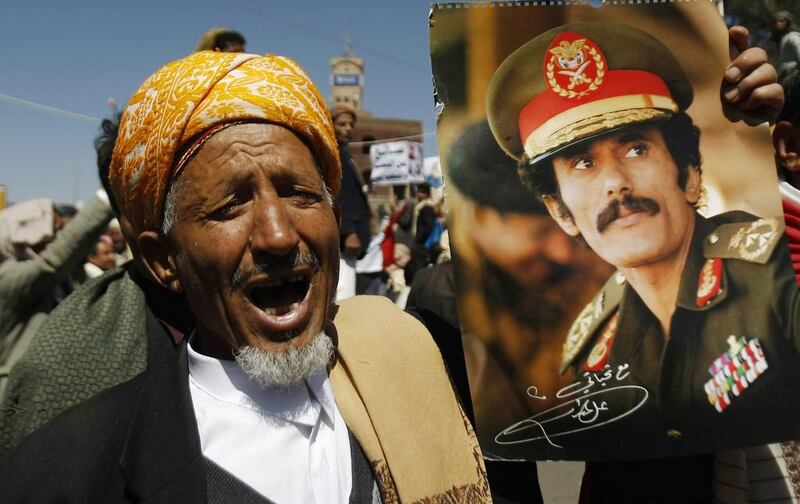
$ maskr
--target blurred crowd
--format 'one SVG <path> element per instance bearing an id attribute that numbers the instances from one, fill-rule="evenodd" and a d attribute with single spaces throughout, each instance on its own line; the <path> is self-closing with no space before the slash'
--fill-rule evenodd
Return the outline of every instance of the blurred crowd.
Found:
<path id="1" fill-rule="evenodd" d="M 337 200 L 341 208 L 340 246 L 342 254 L 337 292 L 337 301 L 354 295 L 367 294 L 387 296 L 399 306 L 404 307 L 416 272 L 425 267 L 450 260 L 449 242 L 444 211 L 444 198 L 441 190 L 434 192 L 428 184 L 406 184 L 393 186 L 388 200 L 371 201 L 372 191 L 363 177 L 364 168 L 355 165 L 348 147 L 357 118 L 354 110 L 339 105 L 331 110 L 335 132 L 339 146 L 343 174 L 341 192 Z"/>

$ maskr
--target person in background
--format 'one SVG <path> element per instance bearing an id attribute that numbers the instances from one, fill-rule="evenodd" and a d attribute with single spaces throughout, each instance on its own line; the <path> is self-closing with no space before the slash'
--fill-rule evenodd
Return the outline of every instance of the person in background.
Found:
<path id="1" fill-rule="evenodd" d="M 110 238 L 112 242 L 112 247 L 116 263 L 116 265 L 121 265 L 132 259 L 133 256 L 122 231 L 118 219 L 114 218 L 109 225 L 106 233 Z"/>
<path id="2" fill-rule="evenodd" d="M 413 230 L 415 244 L 423 246 L 433 228 L 437 216 L 436 211 L 436 205 L 431 196 L 430 186 L 426 183 L 416 185 L 416 204 L 414 208 L 414 232 Z"/>
<path id="3" fill-rule="evenodd" d="M 215 27 L 204 33 L 197 45 L 194 51 L 210 50 L 220 52 L 245 52 L 246 48 L 246 40 L 242 34 L 229 28 L 219 27 Z"/>
<path id="4" fill-rule="evenodd" d="M 62 225 L 65 225 L 73 219 L 77 215 L 78 209 L 76 206 L 69 204 L 55 204 L 55 210 L 58 215 L 61 219 Z"/>
<path id="5" fill-rule="evenodd" d="M 116 258 L 114 253 L 112 237 L 106 235 L 101 235 L 98 239 L 92 252 L 88 254 L 87 261 L 84 265 L 84 271 L 87 279 L 95 278 L 112 269 L 116 266 Z"/>
<path id="6" fill-rule="evenodd" d="M 484 432 L 500 431 L 517 417 L 529 413 L 525 404 L 513 390 L 520 384 L 535 383 L 543 390 L 557 390 L 572 380 L 557 373 L 564 334 L 582 307 L 604 283 L 612 271 L 596 254 L 564 233 L 553 220 L 542 203 L 520 183 L 515 162 L 502 151 L 495 140 L 485 120 L 464 129 L 453 145 L 447 159 L 448 181 L 458 192 L 461 204 L 451 211 L 454 243 L 459 259 L 459 285 L 461 320 L 466 329 L 464 337 L 477 419 Z"/>
<path id="7" fill-rule="evenodd" d="M 778 61 L 778 76 L 779 82 L 782 82 L 792 74 L 798 72 L 798 64 L 800 64 L 800 34 L 795 23 L 794 15 L 788 11 L 783 10 L 775 13 L 773 17 L 773 38 L 777 45 L 779 50 Z"/>
<path id="8" fill-rule="evenodd" d="M 50 313 L 69 292 L 70 287 L 64 285 L 74 270 L 79 267 L 98 238 L 105 229 L 112 216 L 110 205 L 105 191 L 99 189 L 96 195 L 66 226 L 50 199 L 36 199 L 20 203 L 0 211 L 0 397 L 4 392 L 9 372 L 27 350 L 35 333 Z"/>
<path id="9" fill-rule="evenodd" d="M 394 230 L 397 244 L 395 250 L 395 263 L 403 269 L 403 286 L 410 286 L 417 271 L 426 267 L 433 263 L 432 255 L 426 243 L 439 222 L 435 203 L 431 196 L 430 186 L 425 183 L 410 186 L 413 190 L 413 198 L 408 201 L 408 205 L 401 212 Z M 399 306 L 403 306 L 405 295 L 398 296 Z M 396 277 L 397 273 L 390 273 L 390 277 Z M 406 293 L 408 289 L 402 288 Z M 438 232 L 443 230 L 439 227 Z"/>
<path id="10" fill-rule="evenodd" d="M 365 185 L 349 151 L 348 145 L 351 140 L 356 120 L 356 114 L 353 109 L 343 106 L 336 106 L 331 111 L 334 129 L 339 148 L 340 160 L 342 167 L 342 189 L 336 201 L 341 209 L 340 241 L 341 253 L 339 272 L 339 279 L 336 296 L 337 301 L 356 295 L 356 261 L 362 258 L 370 241 L 370 210 L 366 195 L 363 189 Z"/>
<path id="11" fill-rule="evenodd" d="M 111 117 L 102 119 L 100 129 L 101 133 L 94 140 L 94 145 L 99 178 L 103 187 L 107 194 L 111 194 L 108 182 L 108 172 L 114 145 L 118 132 L 121 113 L 117 112 Z M 117 265 L 121 265 L 133 258 L 132 253 L 117 218 L 113 218 L 109 223 L 106 234 L 111 237 Z M 115 216 L 119 213 L 113 198 L 110 196 L 110 203 Z"/>
<path id="12" fill-rule="evenodd" d="M 177 342 L 194 326 L 194 321 L 182 295 L 175 295 L 147 280 L 143 274 L 143 263 L 134 255 L 133 260 L 112 271 L 93 282 L 83 285 L 64 300 L 44 321 L 31 339 L 28 352 L 21 356 L 9 373 L 5 392 L 0 397 L 0 458 L 23 438 L 63 411 L 101 391 L 131 378 L 145 370 L 147 342 L 145 322 L 148 306 L 160 321 L 169 327 Z M 120 215 L 109 185 L 108 175 L 113 149 L 117 138 L 120 115 L 102 120 L 99 136 L 94 140 L 99 178 L 109 197 L 109 203 L 114 215 Z M 123 220 L 121 230 L 135 249 L 137 240 Z"/>

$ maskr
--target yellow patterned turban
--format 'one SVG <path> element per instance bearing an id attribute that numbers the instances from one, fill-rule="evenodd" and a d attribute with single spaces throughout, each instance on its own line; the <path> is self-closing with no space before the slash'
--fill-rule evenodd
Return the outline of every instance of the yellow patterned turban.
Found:
<path id="1" fill-rule="evenodd" d="M 260 56 L 250 54 L 203 51 L 166 65 L 146 80 L 130 100 L 122 117 L 109 174 L 111 188 L 122 215 L 128 220 L 135 234 L 161 227 L 165 197 L 177 170 L 176 156 L 202 133 L 221 124 L 242 121 L 264 121 L 284 126 L 294 131 L 312 147 L 320 163 L 325 182 L 334 196 L 340 189 L 341 170 L 337 143 L 328 109 L 320 93 L 298 64 L 289 58 L 274 55 Z"/>

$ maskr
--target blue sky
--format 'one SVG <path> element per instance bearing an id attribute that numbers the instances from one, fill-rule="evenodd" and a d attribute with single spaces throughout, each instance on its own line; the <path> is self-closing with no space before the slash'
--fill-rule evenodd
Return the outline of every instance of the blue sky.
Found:
<path id="1" fill-rule="evenodd" d="M 4 3 L 0 11 L 0 184 L 7 186 L 10 200 L 19 201 L 34 197 L 50 197 L 62 203 L 89 197 L 99 185 L 92 142 L 99 125 L 87 120 L 34 109 L 4 99 L 2 94 L 92 117 L 106 117 L 111 113 L 106 101 L 112 96 L 122 106 L 146 76 L 165 63 L 190 53 L 203 32 L 213 26 L 226 26 L 242 32 L 248 40 L 248 52 L 283 54 L 294 58 L 306 69 L 326 97 L 330 96 L 329 58 L 342 54 L 345 34 L 350 36 L 355 54 L 366 59 L 364 108 L 379 116 L 422 120 L 425 132 L 435 130 L 427 31 L 429 1 L 305 0 L 161 0 L 82 0 L 74 2 L 29 0 Z M 425 155 L 436 155 L 435 136 L 428 135 L 425 144 Z"/>

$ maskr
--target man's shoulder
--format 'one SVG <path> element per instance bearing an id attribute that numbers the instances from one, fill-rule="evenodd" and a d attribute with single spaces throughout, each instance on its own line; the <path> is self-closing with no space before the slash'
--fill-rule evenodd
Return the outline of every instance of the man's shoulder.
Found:
<path id="1" fill-rule="evenodd" d="M 131 277 L 129 270 L 132 266 L 128 263 L 88 282 L 75 291 L 50 313 L 48 318 L 39 330 L 32 344 L 38 354 L 50 357 L 59 362 L 71 357 L 85 356 L 91 352 L 99 353 L 98 358 L 106 358 L 111 337 L 114 346 L 118 348 L 120 339 L 138 341 L 144 329 L 145 300 L 143 291 Z"/>
<path id="2" fill-rule="evenodd" d="M 404 356 L 424 358 L 427 356 L 442 360 L 432 337 L 422 323 L 396 306 L 387 298 L 380 296 L 356 296 L 338 303 L 338 309 L 334 319 L 340 351 L 350 356 L 369 360 L 380 359 L 396 360 Z"/>
<path id="3" fill-rule="evenodd" d="M 89 400 L 69 409 L 27 437 L 15 448 L 0 460 L 0 481 L 14 481 L 15 485 L 0 485 L 0 502 L 13 502 L 43 501 L 64 492 L 78 499 L 97 500 L 95 493 L 103 488 L 108 478 L 116 474 L 133 414 L 137 406 L 143 383 L 141 375 L 126 382 L 101 392 Z"/>
<path id="4" fill-rule="evenodd" d="M 618 309 L 627 279 L 620 271 L 610 277 L 600 291 L 583 309 L 574 321 L 567 334 L 563 347 L 560 369 L 563 374 L 588 344 L 593 341 L 596 333 L 601 330 L 605 323 Z"/>
<path id="5" fill-rule="evenodd" d="M 772 259 L 784 233 L 784 222 L 782 217 L 771 217 L 759 218 L 744 212 L 735 211 L 724 213 L 709 219 L 710 229 L 703 238 L 703 254 L 706 259 L 718 258 L 723 259 L 732 259 L 761 264 L 766 264 Z"/>
<path id="6" fill-rule="evenodd" d="M 86 441 L 90 438 L 105 437 L 124 427 L 119 419 L 129 417 L 135 409 L 138 403 L 138 398 L 142 392 L 146 378 L 144 374 L 140 374 L 128 380 L 104 390 L 85 401 L 68 409 L 54 418 L 40 429 L 29 436 L 21 444 L 22 449 L 27 443 L 38 443 L 42 440 L 51 439 L 63 433 L 68 433 L 69 443 L 78 443 Z"/>
<path id="7" fill-rule="evenodd" d="M 407 314 L 385 296 L 360 295 L 341 301 L 337 302 L 337 309 L 334 318 L 334 322 L 339 330 L 340 325 L 348 330 L 348 334 L 353 333 L 358 330 L 358 336 L 365 338 L 379 338 L 387 337 L 391 334 L 411 329 L 413 333 L 427 333 L 426 329 L 413 317 Z"/>
<path id="8" fill-rule="evenodd" d="M 22 437 L 69 407 L 93 396 L 100 391 L 129 379 L 146 368 L 145 306 L 143 294 L 124 269 L 118 269 L 93 280 L 76 291 L 52 312 L 33 338 L 29 351 L 19 360 L 11 371 L 5 395 L 2 400 L 2 423 L 0 427 L 0 453 Z"/>

